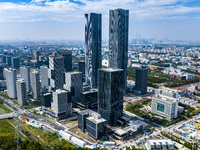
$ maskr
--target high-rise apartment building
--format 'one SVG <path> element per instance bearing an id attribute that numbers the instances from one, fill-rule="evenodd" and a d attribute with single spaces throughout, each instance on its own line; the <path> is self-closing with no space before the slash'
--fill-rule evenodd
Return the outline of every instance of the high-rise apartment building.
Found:
<path id="1" fill-rule="evenodd" d="M 124 78 L 124 74 L 123 69 L 119 69 L 107 68 L 105 69 L 100 69 L 99 72 L 98 79 L 99 77 L 98 92 L 98 110 L 102 117 L 107 120 L 108 124 L 112 126 L 117 124 L 117 120 L 123 115 L 123 100 Z"/>
<path id="2" fill-rule="evenodd" d="M 77 102 L 80 102 L 81 100 L 81 94 L 83 90 L 83 88 L 82 73 L 80 72 L 69 72 L 65 73 L 65 80 L 64 89 L 65 89 L 71 92 L 71 96 L 73 105 Z"/>
<path id="3" fill-rule="evenodd" d="M 135 80 L 136 78 L 135 87 L 135 92 L 139 94 L 139 95 L 143 95 L 147 93 L 147 86 L 148 72 L 147 68 L 137 68 L 136 71 L 136 75 Z"/>
<path id="4" fill-rule="evenodd" d="M 35 70 L 34 71 L 30 73 L 31 81 L 31 88 L 32 94 L 34 99 L 39 100 L 40 98 L 40 90 L 41 86 L 40 83 L 40 79 L 39 72 Z"/>
<path id="5" fill-rule="evenodd" d="M 49 73 L 48 73 L 49 75 L 50 85 L 49 89 L 55 91 L 57 89 L 63 89 L 64 79 L 64 70 L 65 72 L 64 65 L 64 57 L 62 56 L 57 56 L 53 55 L 55 56 L 50 56 L 49 59 Z"/>
<path id="6" fill-rule="evenodd" d="M 72 51 L 70 50 L 61 50 L 63 51 L 58 51 L 59 54 L 64 57 L 64 66 L 65 72 L 71 72 L 72 70 Z"/>
<path id="7" fill-rule="evenodd" d="M 79 72 L 83 72 L 81 73 L 85 74 L 85 62 L 84 61 L 80 61 L 79 63 L 78 61 L 78 68 Z"/>
<path id="8" fill-rule="evenodd" d="M 20 62 L 19 57 L 13 57 L 12 60 L 12 67 L 15 68 L 19 68 L 20 66 Z"/>
<path id="9" fill-rule="evenodd" d="M 25 80 L 26 84 L 27 93 L 28 91 L 29 93 L 31 89 L 30 84 L 30 67 L 28 66 L 22 66 L 21 68 L 20 66 L 20 70 L 21 78 Z"/>
<path id="10" fill-rule="evenodd" d="M 40 73 L 41 87 L 43 89 L 48 89 L 49 88 L 49 84 L 48 71 L 48 67 L 46 66 L 41 66 L 40 69 Z"/>
<path id="11" fill-rule="evenodd" d="M 124 71 L 124 92 L 126 92 L 127 82 L 127 72 L 128 54 L 128 37 L 129 19 L 129 12 L 128 10 L 120 9 L 116 9 L 114 10 L 110 10 L 109 13 L 109 67 L 112 68 L 116 68 L 123 69 Z"/>
<path id="12" fill-rule="evenodd" d="M 52 110 L 56 113 L 59 120 L 64 119 L 71 115 L 72 113 L 72 108 L 71 97 L 71 93 L 68 91 L 59 89 L 54 92 L 53 93 L 53 101 L 51 105 Z"/>
<path id="13" fill-rule="evenodd" d="M 19 81 L 18 79 L 16 83 L 17 89 L 17 95 L 18 103 L 22 106 L 26 105 L 27 103 L 27 98 L 26 93 L 27 95 L 26 88 L 26 83 L 24 79 L 19 79 Z"/>
<path id="14" fill-rule="evenodd" d="M 34 53 L 35 60 L 38 62 L 39 61 L 40 51 L 38 50 L 37 49 Z"/>
<path id="15" fill-rule="evenodd" d="M 101 14 L 91 13 L 89 14 L 85 14 L 86 21 L 85 28 L 85 79 L 87 84 L 90 85 L 91 88 L 96 88 L 98 83 L 97 77 L 98 73 L 98 69 L 100 69 L 102 65 L 101 51 L 102 29 L 102 23 L 101 25 L 102 20 L 102 16 Z"/>
<path id="16" fill-rule="evenodd" d="M 12 66 L 12 57 L 10 56 L 6 56 L 6 62 L 9 67 Z"/>
<path id="17" fill-rule="evenodd" d="M 8 96 L 12 98 L 17 98 L 16 83 L 16 74 L 17 76 L 16 71 L 16 69 L 8 68 L 3 69 L 5 70 L 6 81 L 7 89 Z"/>
<path id="18" fill-rule="evenodd" d="M 3 65 L 0 65 L 0 80 L 3 80 L 4 79 L 4 75 L 3 72 L 4 68 Z"/>

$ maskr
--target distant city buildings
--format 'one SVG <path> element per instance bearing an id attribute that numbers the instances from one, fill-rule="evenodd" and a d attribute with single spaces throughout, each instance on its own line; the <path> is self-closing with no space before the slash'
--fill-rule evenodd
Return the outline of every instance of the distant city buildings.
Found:
<path id="1" fill-rule="evenodd" d="M 89 14 L 85 14 L 86 23 L 85 24 L 85 79 L 87 84 L 90 85 L 91 88 L 96 88 L 97 86 L 98 81 L 97 79 L 98 73 L 98 69 L 100 69 L 102 64 L 101 52 L 102 31 L 102 16 L 101 14 L 91 13 Z"/>
<path id="2" fill-rule="evenodd" d="M 34 53 L 35 61 L 39 62 L 40 51 L 38 50 L 37 49 Z"/>
<path id="3" fill-rule="evenodd" d="M 27 94 L 26 87 L 26 83 L 24 79 L 18 79 L 16 83 L 17 91 L 17 95 L 18 103 L 22 106 L 27 105 Z"/>
<path id="4" fill-rule="evenodd" d="M 65 119 L 71 115 L 72 113 L 72 108 L 71 97 L 71 93 L 68 91 L 59 89 L 54 92 L 53 93 L 53 101 L 51 105 L 52 110 L 57 114 L 57 118 L 60 120 Z"/>
<path id="5" fill-rule="evenodd" d="M 4 69 L 3 65 L 0 65 L 0 80 L 3 80 L 4 79 L 4 75 L 3 71 Z"/>
<path id="6" fill-rule="evenodd" d="M 20 67 L 20 69 L 21 79 L 24 79 L 26 83 L 26 87 L 28 93 L 29 92 L 31 91 L 30 82 L 30 67 L 28 66 L 24 66 Z"/>
<path id="7" fill-rule="evenodd" d="M 135 81 L 136 79 L 135 84 L 135 90 L 134 92 L 140 95 L 143 95 L 147 93 L 147 86 L 148 72 L 147 68 L 137 68 L 136 70 L 136 74 Z"/>
<path id="8" fill-rule="evenodd" d="M 39 100 L 40 98 L 40 90 L 41 86 L 40 83 L 40 79 L 39 72 L 35 70 L 34 71 L 30 73 L 31 81 L 31 91 L 34 99 Z"/>
<path id="9" fill-rule="evenodd" d="M 119 118 L 122 117 L 123 111 L 123 102 L 124 78 L 124 74 L 123 69 L 119 69 L 108 68 L 104 69 L 99 69 L 99 74 L 98 95 L 98 111 L 104 119 L 106 119 L 108 124 L 111 126 L 116 125 Z"/>
<path id="10" fill-rule="evenodd" d="M 6 56 L 6 62 L 9 67 L 13 66 L 12 65 L 12 57 L 10 56 Z"/>
<path id="11" fill-rule="evenodd" d="M 55 91 L 57 89 L 63 89 L 64 79 L 64 70 L 65 72 L 64 65 L 64 57 L 62 56 L 50 56 L 49 59 L 49 72 L 50 88 L 48 89 Z"/>
<path id="12" fill-rule="evenodd" d="M 8 96 L 12 98 L 17 98 L 16 82 L 17 75 L 16 73 L 16 69 L 8 68 L 3 69 L 5 70 L 6 79 L 7 91 Z"/>
<path id="13" fill-rule="evenodd" d="M 128 37 L 129 19 L 129 12 L 128 10 L 120 9 L 116 9 L 114 10 L 110 10 L 109 13 L 109 67 L 112 68 L 116 68 L 123 69 L 124 71 L 124 76 L 123 74 L 124 80 L 124 91 L 126 94 L 127 78 L 127 72 L 128 54 Z"/>

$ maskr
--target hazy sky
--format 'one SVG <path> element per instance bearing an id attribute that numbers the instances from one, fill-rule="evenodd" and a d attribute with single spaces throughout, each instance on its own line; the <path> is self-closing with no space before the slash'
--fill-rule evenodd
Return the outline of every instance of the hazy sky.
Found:
<path id="1" fill-rule="evenodd" d="M 114 9 L 118 8 L 129 9 L 129 40 L 139 35 L 143 38 L 170 39 L 175 40 L 189 40 L 200 41 L 200 0 L 0 0 L 0 40 L 19 39 L 25 40 L 58 39 L 65 39 L 84 40 L 84 24 L 85 22 L 84 13 L 95 12 L 102 13 L 102 36 L 104 40 L 108 40 L 108 28 L 109 24 L 108 21 L 109 17 L 108 15 L 109 9 Z"/>

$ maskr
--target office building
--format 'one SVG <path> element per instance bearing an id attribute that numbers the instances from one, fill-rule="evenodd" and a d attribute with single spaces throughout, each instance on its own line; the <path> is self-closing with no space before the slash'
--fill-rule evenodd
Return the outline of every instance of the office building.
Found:
<path id="1" fill-rule="evenodd" d="M 5 55 L 1 55 L 1 61 L 2 63 L 6 63 L 6 56 Z"/>
<path id="2" fill-rule="evenodd" d="M 66 73 L 65 74 L 65 80 L 64 89 L 65 89 L 71 92 L 72 100 L 73 106 L 76 102 L 80 102 L 81 98 L 81 93 L 83 90 L 82 74 L 81 72 L 68 72 Z"/>
<path id="3" fill-rule="evenodd" d="M 88 91 L 82 92 L 81 95 L 81 99 L 80 103 L 77 104 L 78 107 L 82 109 L 97 109 L 97 100 L 98 90 L 96 89 L 91 89 Z"/>
<path id="4" fill-rule="evenodd" d="M 4 69 L 3 65 L 0 65 L 0 80 L 3 80 L 4 79 L 4 75 L 3 70 Z"/>
<path id="5" fill-rule="evenodd" d="M 5 70 L 6 81 L 7 89 L 7 93 L 9 97 L 13 98 L 17 98 L 16 83 L 16 77 L 17 73 L 16 75 L 16 70 L 11 68 L 7 68 L 3 69 Z"/>
<path id="6" fill-rule="evenodd" d="M 40 51 L 38 50 L 37 49 L 34 53 L 35 60 L 38 62 L 39 62 Z"/>
<path id="7" fill-rule="evenodd" d="M 6 62 L 10 68 L 11 65 L 12 67 L 12 60 L 11 62 L 12 58 L 11 56 L 6 56 Z"/>
<path id="8" fill-rule="evenodd" d="M 41 87 L 43 89 L 48 89 L 49 88 L 49 84 L 48 71 L 48 67 L 46 66 L 41 66 L 40 69 L 40 73 Z"/>
<path id="9" fill-rule="evenodd" d="M 21 78 L 25 80 L 26 84 L 27 93 L 28 92 L 32 91 L 31 90 L 30 83 L 30 67 L 28 66 L 23 66 L 19 68 L 21 69 L 20 70 Z"/>
<path id="10" fill-rule="evenodd" d="M 126 92 L 127 80 L 127 72 L 128 54 L 128 37 L 129 19 L 129 11 L 127 10 L 120 9 L 116 9 L 114 10 L 110 10 L 109 13 L 109 67 L 112 68 L 116 68 L 123 69 L 124 71 L 124 92 Z"/>
<path id="11" fill-rule="evenodd" d="M 40 79 L 39 72 L 35 70 L 34 71 L 30 73 L 31 81 L 31 89 L 32 95 L 34 99 L 39 100 L 40 98 L 40 90 L 41 86 L 40 83 Z"/>
<path id="12" fill-rule="evenodd" d="M 53 93 L 53 101 L 51 105 L 52 110 L 56 113 L 59 120 L 65 119 L 72 114 L 72 108 L 71 97 L 71 93 L 68 91 L 59 89 L 54 92 Z"/>
<path id="13" fill-rule="evenodd" d="M 160 87 L 160 88 L 155 90 L 155 95 L 160 95 L 158 94 L 165 96 L 173 98 L 178 99 L 178 90 L 174 89 L 172 89 L 164 87 Z"/>
<path id="14" fill-rule="evenodd" d="M 41 102 L 41 106 L 47 107 L 51 107 L 52 95 L 50 92 L 41 92 L 41 97 L 40 95 Z"/>
<path id="15" fill-rule="evenodd" d="M 70 50 L 65 50 L 61 51 L 58 51 L 59 54 L 64 57 L 64 64 L 65 72 L 71 72 L 72 70 L 72 51 Z"/>
<path id="16" fill-rule="evenodd" d="M 136 71 L 136 75 L 135 80 L 136 78 L 135 86 L 135 90 L 133 91 L 139 95 L 143 95 L 147 93 L 147 84 L 148 74 L 148 70 L 145 68 L 137 68 Z"/>
<path id="17" fill-rule="evenodd" d="M 102 117 L 107 120 L 107 123 L 111 126 L 115 125 L 117 124 L 117 120 L 123 115 L 123 100 L 124 78 L 124 74 L 123 69 L 116 69 L 110 68 L 106 68 L 104 69 L 99 69 L 99 73 L 98 96 L 98 110 Z"/>
<path id="18" fill-rule="evenodd" d="M 168 120 L 172 120 L 176 118 L 177 118 L 178 114 L 178 100 L 174 94 L 176 94 L 176 91 L 168 89 L 169 88 L 163 88 L 155 91 L 155 97 L 152 98 L 151 106 L 151 110 L 152 112 L 153 113 L 166 118 Z"/>
<path id="19" fill-rule="evenodd" d="M 56 56 L 54 53 L 54 56 L 50 56 L 49 59 L 49 73 L 48 73 L 49 75 L 50 85 L 49 89 L 55 91 L 57 89 L 63 89 L 64 79 L 64 70 L 65 72 L 64 65 L 64 57 L 62 56 Z"/>
<path id="20" fill-rule="evenodd" d="M 12 67 L 15 68 L 19 68 L 20 66 L 20 62 L 19 57 L 13 57 L 12 60 Z"/>
<path id="21" fill-rule="evenodd" d="M 106 120 L 101 117 L 101 115 L 91 110 L 85 110 L 78 113 L 78 128 L 84 132 L 86 132 L 92 137 L 95 139 L 99 139 L 106 135 L 106 124 L 107 124 Z"/>
<path id="22" fill-rule="evenodd" d="M 85 14 L 86 21 L 85 28 L 85 79 L 87 84 L 90 85 L 91 88 L 96 88 L 98 83 L 97 80 L 98 69 L 100 69 L 102 64 L 101 59 L 101 50 L 102 30 L 101 32 L 102 28 L 101 22 L 102 18 L 101 14 L 91 13 L 89 14 Z"/>
<path id="23" fill-rule="evenodd" d="M 147 149 L 150 150 L 164 150 L 171 149 L 175 149 L 175 144 L 172 140 L 168 139 L 156 139 L 154 140 L 148 140 L 147 143 Z"/>
<path id="24" fill-rule="evenodd" d="M 18 79 L 16 83 L 17 89 L 17 95 L 18 103 L 22 106 L 26 105 L 27 103 L 27 98 L 26 93 L 27 95 L 26 88 L 26 83 L 24 79 L 19 79 L 19 81 Z"/>
<path id="25" fill-rule="evenodd" d="M 78 63 L 78 68 L 79 72 L 83 72 L 81 73 L 85 74 L 85 62 L 83 61 L 79 62 Z"/>

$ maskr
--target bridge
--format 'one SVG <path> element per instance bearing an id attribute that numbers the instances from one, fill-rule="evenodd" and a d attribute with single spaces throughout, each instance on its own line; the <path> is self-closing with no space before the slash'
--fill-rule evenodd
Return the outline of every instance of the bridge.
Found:
<path id="1" fill-rule="evenodd" d="M 11 112 L 13 113 L 1 114 L 0 116 L 0 120 L 3 119 L 7 119 L 17 117 L 17 113 Z"/>

